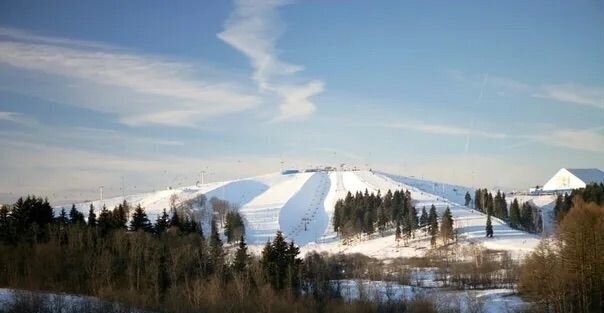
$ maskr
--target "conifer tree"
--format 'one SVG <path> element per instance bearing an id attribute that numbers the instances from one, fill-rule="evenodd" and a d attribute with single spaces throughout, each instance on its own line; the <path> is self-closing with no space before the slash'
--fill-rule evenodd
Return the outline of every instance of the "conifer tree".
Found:
<path id="1" fill-rule="evenodd" d="M 510 207 L 510 226 L 514 228 L 518 228 L 521 224 L 520 223 L 521 219 L 520 214 L 520 209 L 519 204 L 517 199 L 514 199 Z"/>
<path id="2" fill-rule="evenodd" d="M 172 214 L 172 216 L 169 223 L 169 227 L 174 227 L 180 230 L 182 227 L 181 221 L 177 211 L 175 209 Z"/>
<path id="3" fill-rule="evenodd" d="M 453 221 L 451 213 L 449 207 L 447 207 L 443 214 L 441 221 L 440 230 L 440 234 L 444 244 L 446 245 L 448 242 L 454 238 L 453 225 Z"/>
<path id="4" fill-rule="evenodd" d="M 0 208 L 0 242 L 12 243 L 13 240 L 16 234 L 13 233 L 13 225 L 12 220 L 10 214 L 10 210 L 8 205 L 2 205 Z"/>
<path id="5" fill-rule="evenodd" d="M 158 215 L 154 226 L 154 232 L 159 235 L 163 234 L 168 228 L 169 226 L 169 221 L 170 219 L 168 213 L 167 214 L 165 207 L 162 212 L 162 214 Z"/>
<path id="6" fill-rule="evenodd" d="M 67 225 L 69 222 L 69 218 L 68 220 L 67 214 L 64 208 L 62 208 L 60 213 L 58 217 L 57 218 L 57 223 L 60 225 Z"/>
<path id="7" fill-rule="evenodd" d="M 428 213 L 427 212 L 425 206 L 422 208 L 422 212 L 420 217 L 419 222 L 420 227 L 424 227 L 424 226 L 428 225 L 429 221 Z"/>
<path id="8" fill-rule="evenodd" d="M 107 209 L 105 205 L 103 205 L 103 207 L 99 215 L 98 222 L 98 228 L 102 236 L 108 233 L 112 230 L 113 225 L 111 212 Z"/>
<path id="9" fill-rule="evenodd" d="M 152 232 L 153 228 L 143 207 L 139 203 L 136 207 L 132 216 L 132 220 L 130 222 L 130 231 L 136 231 L 141 230 L 145 232 Z"/>
<path id="10" fill-rule="evenodd" d="M 83 214 L 76 210 L 75 204 L 72 204 L 71 211 L 70 209 L 69 216 L 69 223 L 74 225 L 77 224 L 81 225 L 86 224 L 85 219 Z"/>
<path id="11" fill-rule="evenodd" d="M 434 247 L 436 244 L 436 239 L 438 235 L 439 230 L 438 217 L 436 212 L 436 208 L 433 204 L 430 209 L 429 218 L 430 227 L 429 225 L 429 231 L 431 238 L 431 245 Z"/>
<path id="12" fill-rule="evenodd" d="M 211 222 L 210 246 L 210 256 L 213 267 L 215 271 L 222 271 L 224 264 L 224 258 L 225 256 L 223 248 L 223 243 L 220 237 L 217 226 L 216 222 L 213 218 Z"/>
<path id="13" fill-rule="evenodd" d="M 491 238 L 493 237 L 493 228 L 492 224 L 491 217 L 490 215 L 487 215 L 486 228 L 485 227 L 486 233 L 486 237 Z"/>
<path id="14" fill-rule="evenodd" d="M 130 210 L 130 206 L 124 199 L 123 203 L 120 204 L 111 212 L 112 228 L 117 229 L 127 229 L 128 216 Z"/>
<path id="15" fill-rule="evenodd" d="M 239 242 L 237 251 L 235 252 L 235 256 L 233 264 L 233 267 L 234 271 L 241 273 L 245 272 L 247 268 L 247 266 L 249 262 L 249 256 L 247 252 L 247 246 L 243 235 L 241 235 Z"/>
<path id="16" fill-rule="evenodd" d="M 334 231 L 339 233 L 340 231 L 341 224 L 343 212 L 343 207 L 344 203 L 342 200 L 338 200 L 335 205 L 334 208 L 334 212 L 332 222 L 332 224 Z"/>
<path id="17" fill-rule="evenodd" d="M 522 225 L 524 229 L 525 230 L 529 232 L 534 232 L 534 224 L 532 211 L 534 210 L 532 208 L 528 202 L 524 202 L 522 206 L 520 220 Z"/>
<path id="18" fill-rule="evenodd" d="M 472 200 L 472 198 L 469 192 L 466 192 L 465 197 L 465 204 L 463 205 L 468 206 L 469 206 Z"/>
<path id="19" fill-rule="evenodd" d="M 88 219 L 87 223 L 89 225 L 87 226 L 94 227 L 97 225 L 97 218 L 95 213 L 94 212 L 94 207 L 92 203 L 91 203 L 88 215 Z"/>

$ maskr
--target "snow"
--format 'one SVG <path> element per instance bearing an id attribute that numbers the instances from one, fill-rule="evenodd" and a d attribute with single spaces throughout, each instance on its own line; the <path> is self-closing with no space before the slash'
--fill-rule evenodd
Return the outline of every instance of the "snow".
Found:
<path id="1" fill-rule="evenodd" d="M 429 239 L 420 232 L 404 246 L 396 243 L 392 232 L 381 235 L 364 236 L 345 245 L 333 230 L 332 221 L 335 202 L 350 192 L 354 194 L 359 191 L 379 192 L 383 195 L 389 190 L 408 189 L 418 211 L 434 204 L 440 216 L 448 206 L 454 219 L 461 243 L 479 243 L 490 249 L 510 251 L 519 257 L 535 249 L 540 237 L 509 228 L 503 221 L 493 218 L 494 238 L 485 238 L 486 215 L 463 206 L 465 192 L 475 192 L 466 187 L 377 172 L 356 171 L 322 171 L 285 174 L 277 173 L 223 182 L 218 182 L 170 190 L 166 190 L 114 198 L 91 202 L 97 210 L 104 204 L 110 209 L 125 200 L 135 205 L 139 203 L 146 208 L 148 215 L 152 218 L 170 205 L 170 199 L 176 195 L 177 203 L 205 194 L 208 199 L 215 197 L 229 201 L 237 206 L 245 221 L 247 240 L 252 251 L 259 251 L 265 242 L 273 237 L 277 230 L 281 230 L 288 240 L 293 240 L 300 246 L 303 253 L 315 250 L 336 253 L 360 253 L 379 258 L 422 256 L 429 248 Z M 77 209 L 87 215 L 90 202 L 76 204 Z M 534 203 L 549 203 L 547 198 L 533 198 Z"/>
<path id="2" fill-rule="evenodd" d="M 461 312 L 468 312 L 475 311 L 470 309 L 478 306 L 482 308 L 481 312 L 496 313 L 500 312 L 505 313 L 520 310 L 526 307 L 526 303 L 511 289 L 500 289 L 474 290 L 469 291 L 459 290 L 448 290 L 440 288 L 422 288 L 399 284 L 394 282 L 361 280 L 341 280 L 332 283 L 335 285 L 339 284 L 342 297 L 348 301 L 357 300 L 362 298 L 374 301 L 385 301 L 403 299 L 408 301 L 418 298 L 425 298 L 435 302 L 437 307 L 444 307 L 451 308 L 453 305 L 459 307 Z"/>

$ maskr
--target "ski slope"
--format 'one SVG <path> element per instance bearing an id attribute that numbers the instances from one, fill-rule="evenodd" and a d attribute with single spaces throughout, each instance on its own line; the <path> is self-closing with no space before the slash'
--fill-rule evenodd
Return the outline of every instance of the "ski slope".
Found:
<path id="1" fill-rule="evenodd" d="M 409 190 L 418 212 L 434 204 L 440 216 L 448 206 L 452 213 L 461 243 L 479 243 L 491 249 L 512 251 L 520 256 L 532 250 L 539 243 L 539 237 L 509 228 L 503 221 L 493 218 L 495 238 L 485 238 L 486 216 L 462 205 L 466 192 L 474 193 L 469 188 L 378 172 L 356 171 L 326 171 L 293 173 L 285 175 L 278 173 L 223 182 L 219 182 L 114 198 L 76 204 L 76 208 L 86 215 L 91 203 L 98 210 L 104 205 L 110 209 L 125 200 L 135 205 L 141 204 L 153 220 L 164 208 L 169 210 L 171 199 L 179 203 L 204 194 L 208 200 L 214 197 L 228 201 L 236 206 L 244 219 L 246 227 L 246 239 L 252 251 L 260 249 L 280 229 L 286 237 L 300 245 L 303 252 L 314 250 L 335 253 L 362 253 L 374 257 L 385 258 L 423 255 L 429 246 L 429 239 L 418 232 L 417 236 L 405 246 L 395 243 L 394 234 L 366 236 L 360 240 L 344 245 L 331 226 L 336 201 L 345 197 L 348 192 L 353 193 L 366 191 L 384 194 L 389 190 Z M 202 210 L 200 206 L 194 206 L 193 210 Z"/>

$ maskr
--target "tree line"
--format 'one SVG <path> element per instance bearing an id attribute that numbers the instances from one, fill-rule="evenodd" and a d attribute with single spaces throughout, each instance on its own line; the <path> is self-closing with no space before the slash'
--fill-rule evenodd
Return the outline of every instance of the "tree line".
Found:
<path id="1" fill-rule="evenodd" d="M 521 230 L 533 233 L 538 233 L 542 231 L 542 220 L 541 215 L 538 209 L 533 207 L 527 202 L 523 202 L 521 206 L 517 199 L 514 199 L 509 206 L 506 199 L 505 193 L 499 191 L 494 195 L 486 189 L 479 189 L 475 190 L 474 201 L 474 209 L 487 214 L 487 223 L 485 229 L 487 237 L 493 237 L 494 234 L 492 224 L 491 216 L 498 218 L 506 222 L 510 227 Z M 468 191 L 465 197 L 467 207 L 473 201 Z"/>
<path id="2" fill-rule="evenodd" d="M 363 192 L 358 191 L 354 195 L 349 191 L 344 199 L 340 199 L 336 202 L 334 210 L 333 224 L 334 230 L 344 237 L 348 237 L 360 234 L 371 234 L 377 231 L 381 232 L 396 227 L 400 228 L 404 232 L 410 232 L 418 228 L 419 223 L 416 210 L 412 203 L 410 192 L 399 190 L 393 192 L 389 190 L 382 198 L 380 191 L 377 194 L 369 193 L 367 189 Z"/>
<path id="3" fill-rule="evenodd" d="M 554 237 L 543 239 L 538 247 L 525 261 L 521 269 L 519 285 L 519 291 L 535 303 L 536 311 L 547 312 L 604 312 L 604 202 L 604 189 L 601 185 L 592 185 L 580 190 L 574 191 L 569 195 L 564 196 L 558 201 L 557 206 L 570 205 L 569 209 L 564 212 L 559 207 L 557 213 L 560 220 Z"/>
<path id="4" fill-rule="evenodd" d="M 592 202 L 600 205 L 604 205 L 604 183 L 597 184 L 593 183 L 588 185 L 584 188 L 572 190 L 570 194 L 566 193 L 560 194 L 557 196 L 554 208 L 555 219 L 558 224 L 562 221 L 564 217 L 570 210 L 573 204 L 572 199 L 579 196 L 587 202 Z"/>
<path id="5" fill-rule="evenodd" d="M 213 219 L 207 237 L 201 230 L 200 224 L 184 213 L 176 210 L 170 215 L 164 210 L 152 224 L 142 206 L 133 206 L 125 201 L 111 210 L 103 208 L 98 215 L 92 207 L 86 220 L 73 206 L 69 214 L 64 210 L 56 217 L 47 200 L 31 196 L 18 200 L 14 205 L 2 206 L 0 213 L 0 286 L 23 289 L 84 294 L 149 310 L 169 312 L 383 312 L 383 305 L 395 306 L 403 313 L 414 305 L 404 299 L 386 304 L 363 302 L 349 303 L 341 300 L 333 281 L 341 278 L 342 271 L 327 261 L 326 257 L 314 254 L 304 260 L 299 257 L 299 248 L 292 242 L 287 242 L 280 231 L 264 248 L 259 258 L 249 253 L 243 232 L 236 232 L 237 227 L 231 228 L 240 236 L 234 245 L 224 245 L 217 220 Z M 239 225 L 239 219 L 233 215 L 225 214 L 225 224 Z"/>

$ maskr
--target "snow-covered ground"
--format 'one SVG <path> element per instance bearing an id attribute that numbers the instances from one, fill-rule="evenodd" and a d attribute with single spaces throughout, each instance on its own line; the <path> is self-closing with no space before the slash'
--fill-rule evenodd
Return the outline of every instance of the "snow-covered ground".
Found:
<path id="1" fill-rule="evenodd" d="M 521 255 L 532 250 L 538 243 L 540 237 L 509 228 L 501 220 L 493 219 L 495 238 L 485 238 L 486 215 L 462 205 L 466 191 L 473 192 L 470 188 L 371 171 L 321 171 L 310 173 L 295 173 L 285 175 L 278 173 L 223 182 L 218 182 L 169 190 L 94 201 L 92 203 L 98 211 L 104 204 L 110 209 L 125 200 L 133 204 L 141 204 L 153 220 L 164 208 L 169 209 L 171 197 L 180 202 L 205 194 L 207 198 L 216 197 L 236 204 L 245 220 L 248 243 L 252 251 L 256 251 L 279 230 L 283 231 L 286 237 L 300 245 L 303 253 L 314 250 L 331 252 L 360 253 L 379 258 L 386 258 L 423 255 L 429 246 L 429 240 L 420 233 L 405 246 L 396 243 L 392 234 L 382 237 L 376 235 L 344 245 L 333 231 L 332 221 L 335 202 L 350 192 L 364 191 L 375 192 L 380 191 L 383 196 L 388 190 L 408 189 L 419 213 L 424 206 L 427 210 L 433 203 L 440 215 L 449 206 L 462 243 L 475 242 L 492 249 L 505 250 Z M 87 215 L 90 202 L 76 204 L 77 209 Z"/>
<path id="2" fill-rule="evenodd" d="M 438 288 L 422 288 L 405 285 L 401 285 L 394 282 L 361 280 L 342 280 L 334 283 L 340 285 L 340 293 L 346 300 L 357 300 L 362 298 L 373 301 L 381 301 L 385 302 L 390 300 L 403 299 L 410 300 L 418 298 L 428 299 L 435 302 L 437 307 L 455 308 L 459 308 L 461 312 L 477 312 L 502 313 L 515 312 L 527 307 L 526 304 L 512 289 L 494 289 L 462 291 L 458 290 L 449 290 Z"/>

